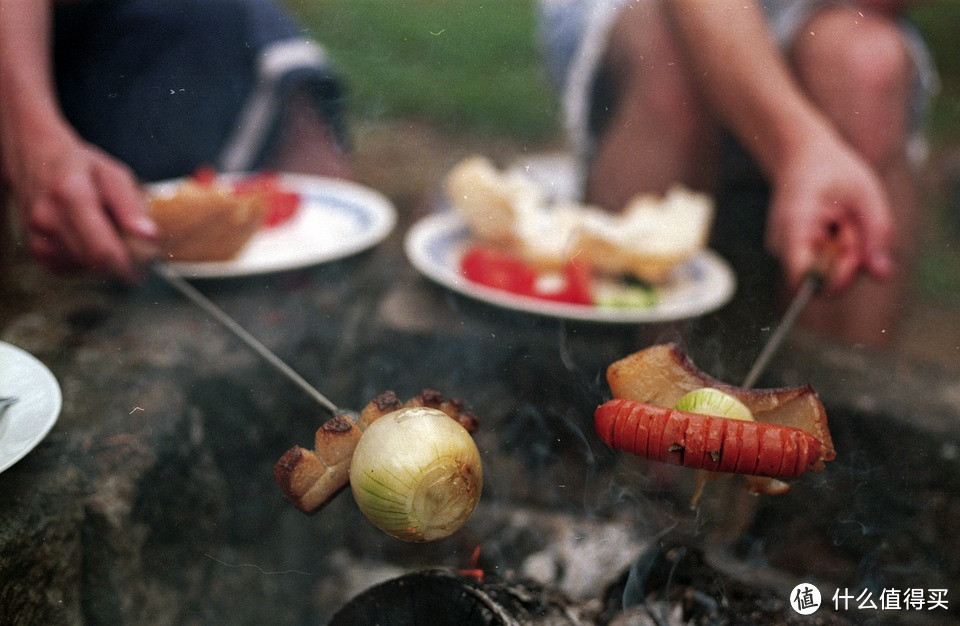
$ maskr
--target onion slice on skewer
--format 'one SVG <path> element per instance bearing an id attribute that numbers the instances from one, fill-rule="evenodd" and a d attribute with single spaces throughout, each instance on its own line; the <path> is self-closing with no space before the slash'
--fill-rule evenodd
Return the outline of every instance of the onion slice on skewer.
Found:
<path id="1" fill-rule="evenodd" d="M 409 541 L 431 541 L 446 538 L 462 526 L 476 507 L 482 489 L 482 466 L 478 449 L 466 429 L 439 410 L 423 407 L 403 408 L 380 418 L 366 429 L 355 450 L 350 467 L 350 484 L 356 501 L 362 512 L 380 529 L 397 538 Z"/>

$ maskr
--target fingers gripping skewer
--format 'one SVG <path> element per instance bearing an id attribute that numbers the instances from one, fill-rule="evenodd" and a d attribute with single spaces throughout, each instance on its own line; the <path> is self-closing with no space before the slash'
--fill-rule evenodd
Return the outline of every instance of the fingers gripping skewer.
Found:
<path id="1" fill-rule="evenodd" d="M 218 322 L 255 352 L 262 358 L 332 414 L 336 416 L 340 411 L 338 407 L 271 351 L 193 286 L 169 268 L 159 263 L 155 263 L 150 266 L 154 273 L 168 285 L 177 291 Z"/>

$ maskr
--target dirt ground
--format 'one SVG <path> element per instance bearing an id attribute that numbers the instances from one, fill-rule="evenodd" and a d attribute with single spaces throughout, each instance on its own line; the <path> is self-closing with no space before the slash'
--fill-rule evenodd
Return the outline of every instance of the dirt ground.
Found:
<path id="1" fill-rule="evenodd" d="M 355 138 L 357 176 L 360 181 L 384 193 L 394 201 L 400 213 L 400 228 L 404 229 L 430 210 L 439 193 L 439 184 L 445 172 L 460 159 L 473 154 L 483 154 L 502 164 L 540 153 L 562 150 L 563 145 L 528 145 L 501 138 L 490 138 L 474 134 L 445 132 L 429 126 L 411 121 L 358 127 Z M 952 298 L 931 297 L 917 288 L 916 293 L 904 307 L 901 323 L 890 349 L 896 356 L 960 372 L 960 303 Z M 933 152 L 921 176 L 922 202 L 928 205 L 952 207 L 956 213 L 957 191 L 960 187 L 960 147 Z M 948 247 L 948 258 L 957 258 L 956 248 L 960 246 L 960 228 L 950 236 L 924 237 L 931 245 Z M 942 272 L 957 272 L 957 266 L 943 267 Z M 941 228 L 936 223 L 929 228 Z"/>

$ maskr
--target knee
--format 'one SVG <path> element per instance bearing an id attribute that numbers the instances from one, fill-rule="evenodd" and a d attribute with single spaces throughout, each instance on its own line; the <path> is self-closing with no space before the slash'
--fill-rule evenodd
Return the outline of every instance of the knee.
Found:
<path id="1" fill-rule="evenodd" d="M 833 79 L 807 80 L 808 85 L 815 91 L 814 97 L 821 101 L 826 112 L 833 117 L 850 142 L 871 162 L 877 164 L 887 163 L 903 150 L 908 135 L 909 97 L 913 74 L 913 62 L 905 40 L 895 24 L 884 18 L 867 16 L 858 16 L 840 37 L 832 40 L 832 45 L 823 46 L 817 55 L 807 59 L 808 63 L 816 63 L 818 69 L 807 69 L 807 73 L 813 72 L 830 73 Z"/>
<path id="2" fill-rule="evenodd" d="M 851 88 L 866 102 L 885 103 L 892 108 L 903 107 L 912 76 L 913 67 L 911 57 L 902 34 L 889 22 L 871 24 L 860 32 L 854 31 L 846 46 L 838 51 L 836 60 L 842 72 L 851 83 Z"/>
<path id="3" fill-rule="evenodd" d="M 901 36 L 892 26 L 876 33 L 867 40 L 857 39 L 851 43 L 848 53 L 848 77 L 862 104 L 859 114 L 865 118 L 858 124 L 850 126 L 855 129 L 850 138 L 870 162 L 880 165 L 888 163 L 904 152 L 909 130 L 909 96 L 913 68 L 909 53 Z"/>

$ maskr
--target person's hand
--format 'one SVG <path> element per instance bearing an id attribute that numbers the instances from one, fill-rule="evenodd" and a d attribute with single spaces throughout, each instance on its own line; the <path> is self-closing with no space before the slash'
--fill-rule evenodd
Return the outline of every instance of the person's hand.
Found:
<path id="1" fill-rule="evenodd" d="M 846 288 L 861 270 L 879 279 L 887 278 L 893 269 L 890 251 L 892 232 L 892 216 L 879 179 L 872 169 L 851 150 L 838 141 L 828 145 L 812 143 L 791 156 L 773 178 L 771 203 L 766 233 L 766 244 L 770 252 L 780 259 L 789 285 L 796 286 L 808 271 L 818 267 L 820 256 L 829 249 L 833 257 L 825 285 L 828 290 L 837 291 Z"/>
<path id="2" fill-rule="evenodd" d="M 44 137 L 19 153 L 19 159 L 5 163 L 6 174 L 23 222 L 30 251 L 40 263 L 52 270 L 60 272 L 84 268 L 92 269 L 127 281 L 134 280 L 138 274 L 137 262 L 156 253 L 153 244 L 157 229 L 145 215 L 144 198 L 135 178 L 126 166 L 100 150 L 67 132 L 57 137 Z"/>

